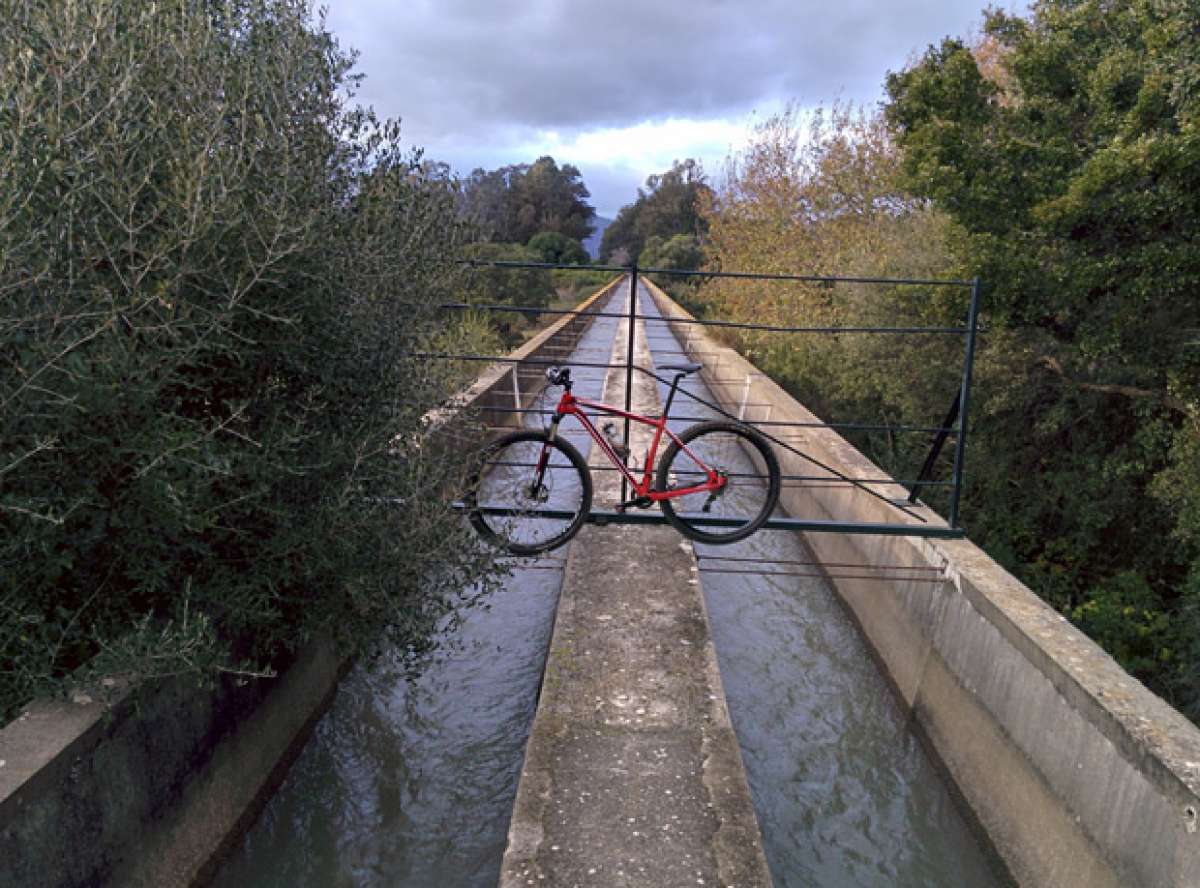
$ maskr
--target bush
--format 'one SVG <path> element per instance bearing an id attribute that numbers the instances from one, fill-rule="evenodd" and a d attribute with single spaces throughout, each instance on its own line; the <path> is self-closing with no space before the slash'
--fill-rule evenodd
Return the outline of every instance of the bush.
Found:
<path id="1" fill-rule="evenodd" d="M 538 254 L 543 262 L 555 264 L 588 265 L 591 260 L 581 243 L 558 232 L 544 231 L 533 236 L 527 243 L 528 249 Z"/>
<path id="2" fill-rule="evenodd" d="M 351 62 L 301 0 L 216 0 L 195 4 L 148 4 L 140 0 L 0 0 L 0 289 L 6 306 L 0 325 L 0 561 L 0 720 L 27 699 L 99 671 L 132 677 L 259 672 L 318 634 L 332 635 L 348 651 L 374 651 L 385 641 L 418 648 L 479 572 L 459 522 L 436 493 L 459 469 L 422 436 L 422 415 L 444 396 L 442 372 L 405 356 L 441 334 L 431 307 L 454 294 L 460 241 L 450 189 L 399 148 L 397 126 L 345 105 Z"/>
<path id="3" fill-rule="evenodd" d="M 705 257 L 701 240 L 693 235 L 680 234 L 665 238 L 655 235 L 649 237 L 638 259 L 638 264 L 646 268 L 655 268 L 675 270 L 696 270 L 704 267 Z"/>
<path id="4" fill-rule="evenodd" d="M 464 301 L 473 305 L 529 307 L 530 311 L 522 312 L 495 311 L 491 313 L 491 320 L 507 345 L 520 341 L 522 330 L 536 323 L 541 309 L 548 307 L 555 297 L 555 289 L 549 271 L 541 268 L 497 267 L 479 265 L 471 268 L 469 279 L 463 291 Z M 544 261 L 540 255 L 527 247 L 517 244 L 477 243 L 468 246 L 463 252 L 465 258 L 482 263 L 499 262 L 538 263 Z"/>
<path id="5" fill-rule="evenodd" d="M 553 269 L 551 275 L 559 297 L 559 304 L 564 306 L 572 304 L 589 295 L 613 280 L 617 275 L 610 271 L 591 270 L 581 271 L 562 269 Z"/>

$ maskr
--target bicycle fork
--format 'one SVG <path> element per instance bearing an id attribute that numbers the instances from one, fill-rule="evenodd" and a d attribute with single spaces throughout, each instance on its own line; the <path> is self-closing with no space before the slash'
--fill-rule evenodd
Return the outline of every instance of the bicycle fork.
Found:
<path id="1" fill-rule="evenodd" d="M 551 421 L 548 433 L 548 441 L 544 443 L 536 464 L 534 478 L 529 489 L 529 496 L 536 501 L 543 501 L 549 496 L 543 497 L 545 475 L 547 470 L 550 452 L 556 439 L 558 426 L 561 421 L 561 415 L 555 415 Z"/>

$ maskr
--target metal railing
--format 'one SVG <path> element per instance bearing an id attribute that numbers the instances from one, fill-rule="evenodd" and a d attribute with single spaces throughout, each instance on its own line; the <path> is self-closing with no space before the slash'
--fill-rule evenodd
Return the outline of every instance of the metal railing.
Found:
<path id="1" fill-rule="evenodd" d="M 931 426 L 861 422 L 827 422 L 751 421 L 681 388 L 677 393 L 724 417 L 750 425 L 776 446 L 795 454 L 827 475 L 786 475 L 783 481 L 804 484 L 836 483 L 852 486 L 915 520 L 917 524 L 817 521 L 773 517 L 764 528 L 954 538 L 965 536 L 959 520 L 968 427 L 969 399 L 978 330 L 980 285 L 978 280 L 950 280 L 682 270 L 611 265 L 580 266 L 514 261 L 470 261 L 470 265 L 500 268 L 616 272 L 629 277 L 628 309 L 622 311 L 553 309 L 527 305 L 448 303 L 441 306 L 444 310 L 577 316 L 626 320 L 628 329 L 624 363 L 617 364 L 601 361 L 526 358 L 516 359 L 500 355 L 424 352 L 429 359 L 620 369 L 625 371 L 624 410 L 632 410 L 634 373 L 643 373 L 668 386 L 671 382 L 634 363 L 637 322 L 775 333 L 785 335 L 952 335 L 964 338 L 963 364 L 953 401 L 941 425 Z M 694 278 L 805 282 L 825 285 L 854 284 L 906 287 L 946 287 L 970 291 L 964 326 L 789 326 L 705 318 L 666 317 L 638 312 L 639 278 L 648 274 Z M 779 437 L 782 430 L 824 428 L 837 431 L 933 434 L 929 450 L 916 479 L 852 478 Z M 947 524 L 933 523 L 916 511 L 920 491 L 929 487 L 950 488 Z M 613 512 L 595 511 L 588 518 L 594 523 L 660 523 L 666 520 L 656 513 Z M 949 437 L 956 438 L 950 480 L 933 480 L 937 462 Z M 519 400 L 513 407 L 485 406 L 481 411 L 525 416 L 553 414 L 553 410 L 521 406 Z M 887 498 L 872 487 L 892 484 L 908 487 L 907 498 Z M 623 446 L 629 447 L 630 421 L 623 421 Z M 622 501 L 627 492 L 622 478 Z M 702 419 L 685 416 L 674 419 Z"/>

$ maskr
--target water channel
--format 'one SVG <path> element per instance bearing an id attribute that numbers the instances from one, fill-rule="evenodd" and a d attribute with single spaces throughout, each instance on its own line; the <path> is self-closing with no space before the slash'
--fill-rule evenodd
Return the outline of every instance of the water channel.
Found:
<path id="1" fill-rule="evenodd" d="M 353 670 L 278 792 L 217 875 L 214 885 L 224 888 L 363 886 L 492 886 L 496 883 L 562 578 L 562 549 L 535 569 L 517 570 L 485 607 L 469 611 L 443 651 L 414 681 L 385 671 Z M 824 581 L 810 577 L 700 573 L 722 675 L 763 833 L 767 857 L 777 886 L 986 886 L 1000 884 L 862 642 Z M 764 532 L 731 547 L 697 547 L 698 553 L 788 561 L 812 559 L 802 541 L 792 533 Z M 605 364 L 618 326 L 615 318 L 598 318 L 580 342 L 573 360 Z M 646 336 L 658 363 L 679 358 L 680 345 L 663 322 L 646 321 Z M 576 393 L 599 398 L 605 369 L 575 366 Z M 707 413 L 686 397 L 672 413 L 693 418 Z M 586 456 L 590 440 L 577 429 L 563 429 Z M 602 311 L 622 311 L 628 294 L 622 289 Z M 658 312 L 643 289 L 638 310 L 649 317 Z M 694 377 L 684 385 L 702 398 L 712 397 Z"/>
<path id="2" fill-rule="evenodd" d="M 700 577 L 729 708 L 742 752 L 773 878 L 778 886 L 984 886 L 1001 884 L 991 857 L 980 848 L 857 631 L 824 578 L 795 576 L 814 569 L 790 566 L 815 560 L 799 534 L 768 530 L 729 546 L 694 545 L 701 567 Z M 683 380 L 670 425 L 677 433 L 694 422 L 719 416 L 687 394 L 715 404 L 718 399 L 696 375 Z M 646 320 L 646 337 L 657 364 L 681 359 L 682 345 L 664 322 Z M 661 317 L 653 300 L 643 295 L 639 312 L 648 317 Z M 773 427 L 772 432 L 786 440 L 787 433 Z M 753 471 L 748 459 L 740 471 Z M 660 399 L 668 387 L 660 382 Z"/>

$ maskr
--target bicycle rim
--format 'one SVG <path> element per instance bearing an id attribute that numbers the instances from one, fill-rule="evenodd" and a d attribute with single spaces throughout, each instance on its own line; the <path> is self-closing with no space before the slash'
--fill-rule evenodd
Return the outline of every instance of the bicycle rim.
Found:
<path id="1" fill-rule="evenodd" d="M 672 442 L 659 465 L 657 484 L 661 491 L 702 484 L 706 477 L 702 464 L 726 476 L 726 486 L 714 496 L 706 491 L 660 501 L 667 519 L 687 536 L 698 541 L 719 544 L 736 542 L 752 534 L 768 519 L 778 500 L 780 485 L 778 463 L 767 442 L 744 427 L 731 423 L 712 422 L 690 427 L 680 436 L 684 447 Z"/>
<path id="2" fill-rule="evenodd" d="M 590 508 L 591 482 L 582 458 L 571 445 L 560 441 L 550 444 L 542 432 L 525 432 L 504 438 L 485 449 L 472 489 L 471 521 L 484 538 L 516 554 L 531 555 L 550 550 L 565 543 L 579 530 Z M 546 446 L 548 461 L 540 486 L 536 486 L 537 464 Z"/>

